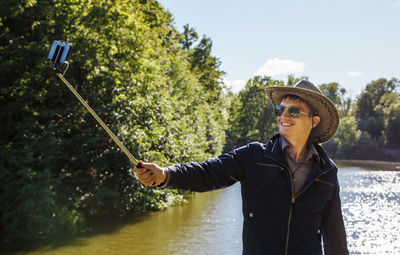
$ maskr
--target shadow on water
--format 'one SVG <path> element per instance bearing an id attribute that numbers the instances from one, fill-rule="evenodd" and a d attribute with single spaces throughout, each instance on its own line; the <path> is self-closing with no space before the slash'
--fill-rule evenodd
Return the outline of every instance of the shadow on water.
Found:
<path id="1" fill-rule="evenodd" d="M 173 206 L 163 211 L 152 211 L 143 215 L 127 217 L 121 219 L 107 217 L 96 219 L 94 223 L 94 228 L 89 232 L 74 236 L 60 236 L 45 240 L 36 240 L 28 243 L 22 242 L 18 243 L 12 242 L 6 244 L 7 249 L 0 254 L 27 255 L 54 255 L 77 254 L 81 255 L 92 254 L 105 254 L 109 255 L 118 254 L 140 255 L 189 254 L 225 254 L 236 255 L 241 254 L 241 231 L 242 223 L 240 189 L 240 185 L 234 185 L 227 189 L 186 196 L 188 203 Z"/>
<path id="2" fill-rule="evenodd" d="M 122 218 L 117 216 L 104 216 L 94 217 L 89 220 L 89 227 L 80 233 L 68 233 L 58 234 L 51 236 L 37 236 L 30 239 L 3 239 L 0 244 L 0 255 L 21 254 L 26 254 L 36 250 L 42 250 L 51 251 L 66 246 L 75 246 L 73 247 L 85 246 L 88 244 L 88 240 L 97 236 L 104 235 L 114 234 L 127 225 L 133 225 L 145 221 L 153 213 L 151 211 L 141 215 L 133 215 Z"/>

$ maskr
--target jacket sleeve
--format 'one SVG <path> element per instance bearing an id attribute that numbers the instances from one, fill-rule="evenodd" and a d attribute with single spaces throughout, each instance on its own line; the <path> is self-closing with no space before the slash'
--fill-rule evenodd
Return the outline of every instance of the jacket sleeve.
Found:
<path id="1" fill-rule="evenodd" d="M 215 158 L 212 158 L 200 163 L 193 162 L 173 165 L 168 167 L 170 177 L 167 188 L 173 188 L 182 189 L 190 191 L 203 192 L 223 188 L 232 185 L 243 178 L 243 174 L 246 162 L 252 155 L 253 146 L 250 144 Z"/>
<path id="2" fill-rule="evenodd" d="M 323 212 L 322 217 L 322 233 L 324 244 L 324 255 L 348 255 L 349 253 L 347 247 L 346 235 L 344 225 L 342 213 L 341 208 L 341 203 L 339 193 L 340 188 L 337 179 L 336 182 L 336 189 L 334 194 L 332 198 L 326 205 Z"/>

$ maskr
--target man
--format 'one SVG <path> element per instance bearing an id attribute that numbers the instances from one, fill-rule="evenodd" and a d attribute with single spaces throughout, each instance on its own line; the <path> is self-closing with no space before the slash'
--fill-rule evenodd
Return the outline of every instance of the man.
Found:
<path id="1" fill-rule="evenodd" d="M 238 181 L 241 183 L 242 203 L 244 221 L 243 228 L 243 254 L 302 254 L 307 255 L 322 254 L 321 236 L 323 239 L 325 255 L 348 255 L 345 230 L 342 216 L 336 165 L 330 159 L 319 143 L 324 143 L 331 139 L 337 130 L 339 122 L 338 112 L 332 102 L 315 86 L 309 82 L 302 80 L 293 87 L 266 87 L 266 94 L 275 108 L 279 131 L 267 144 L 252 143 L 215 158 L 209 159 L 201 163 L 185 163 L 162 168 L 154 164 L 142 163 L 143 168 L 134 168 L 143 185 L 176 188 L 200 192 L 213 190 L 229 186 Z"/>

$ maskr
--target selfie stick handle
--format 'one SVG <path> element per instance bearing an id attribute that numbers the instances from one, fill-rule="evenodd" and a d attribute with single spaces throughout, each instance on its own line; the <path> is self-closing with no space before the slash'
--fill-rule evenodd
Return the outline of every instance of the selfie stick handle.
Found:
<path id="1" fill-rule="evenodd" d="M 64 77 L 61 73 L 57 73 L 57 75 L 67 86 L 71 91 L 79 100 L 92 115 L 105 130 L 114 141 L 125 154 L 133 164 L 137 167 L 142 167 L 141 163 L 132 155 L 120 141 L 114 134 L 100 118 L 94 111 L 84 100 L 73 87 Z"/>

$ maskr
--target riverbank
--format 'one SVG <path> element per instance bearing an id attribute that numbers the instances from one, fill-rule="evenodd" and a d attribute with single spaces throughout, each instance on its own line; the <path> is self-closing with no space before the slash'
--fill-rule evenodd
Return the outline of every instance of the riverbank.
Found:
<path id="1" fill-rule="evenodd" d="M 362 167 L 366 169 L 374 170 L 389 171 L 400 171 L 400 162 L 379 161 L 375 160 L 343 160 L 335 159 L 334 161 L 339 167 L 350 166 L 358 167 Z"/>
<path id="2" fill-rule="evenodd" d="M 349 151 L 347 148 L 345 154 L 344 151 L 337 151 L 333 150 L 329 146 L 323 146 L 329 155 L 336 160 L 354 160 L 360 162 L 366 161 L 371 162 L 395 162 L 400 163 L 400 148 L 381 148 L 377 145 L 369 147 L 363 147 L 355 146 Z"/>

